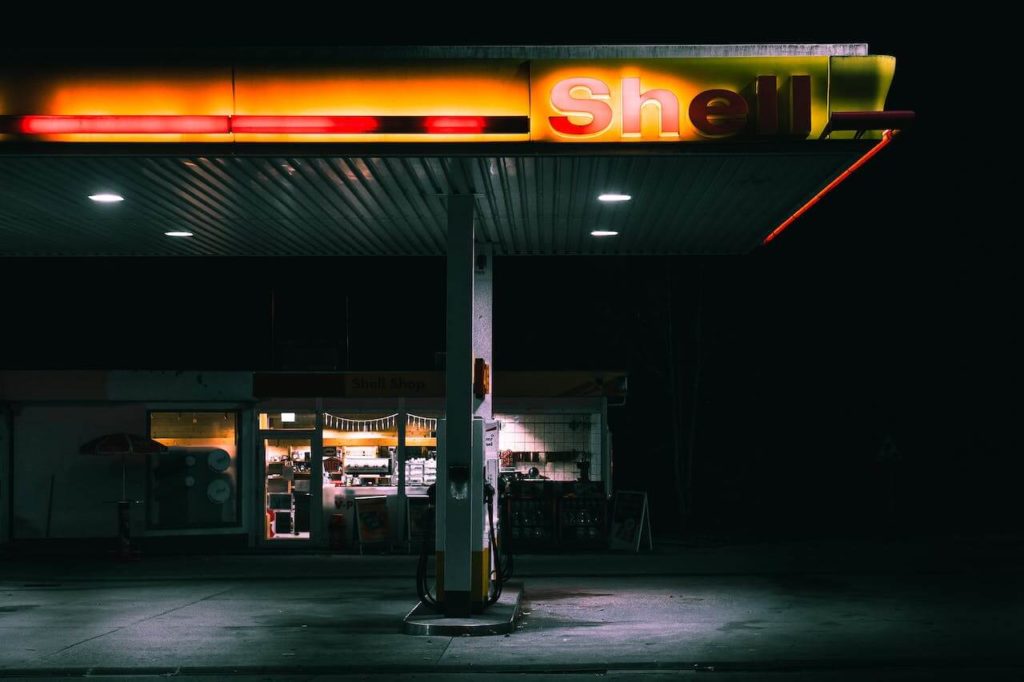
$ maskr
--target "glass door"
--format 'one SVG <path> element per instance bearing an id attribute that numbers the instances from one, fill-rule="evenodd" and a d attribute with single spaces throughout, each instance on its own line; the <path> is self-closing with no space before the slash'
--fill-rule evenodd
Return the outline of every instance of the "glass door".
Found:
<path id="1" fill-rule="evenodd" d="M 314 438 L 290 436 L 263 438 L 264 502 L 264 531 L 263 540 L 268 543 L 279 543 L 310 540 L 312 531 L 312 474 L 314 470 Z M 318 471 L 317 486 L 320 483 Z"/>

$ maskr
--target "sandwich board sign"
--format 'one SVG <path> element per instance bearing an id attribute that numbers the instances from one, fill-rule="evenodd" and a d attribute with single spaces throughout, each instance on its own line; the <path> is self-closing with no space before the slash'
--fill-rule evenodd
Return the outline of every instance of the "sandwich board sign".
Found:
<path id="1" fill-rule="evenodd" d="M 617 491 L 614 497 L 611 527 L 609 537 L 609 549 L 623 549 L 638 552 L 641 544 L 645 538 L 649 550 L 653 550 L 653 542 L 650 525 L 650 515 L 646 492 L 634 491 Z"/>
<path id="2" fill-rule="evenodd" d="M 390 531 L 386 498 L 382 497 L 368 497 L 356 498 L 356 508 L 359 546 L 366 544 L 387 542 L 390 536 Z"/>
<path id="3" fill-rule="evenodd" d="M 428 512 L 429 497 L 425 496 L 409 496 L 407 499 L 407 538 L 408 542 L 422 542 L 425 537 L 432 530 L 427 526 L 430 519 Z"/>

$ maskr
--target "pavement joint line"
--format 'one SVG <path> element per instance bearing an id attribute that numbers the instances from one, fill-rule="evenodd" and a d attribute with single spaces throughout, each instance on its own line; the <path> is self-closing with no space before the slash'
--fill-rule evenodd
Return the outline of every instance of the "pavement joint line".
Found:
<path id="1" fill-rule="evenodd" d="M 52 656 L 58 655 L 70 649 L 85 643 L 142 623 L 152 619 L 157 618 L 172 612 L 201 602 L 232 590 L 232 587 L 201 598 L 165 611 L 161 613 L 150 616 L 124 626 L 120 626 L 108 631 L 73 643 L 56 651 L 46 652 L 32 658 L 32 660 L 40 660 Z M 6 676 L 4 671 L 0 669 L 0 676 Z"/>
<path id="2" fill-rule="evenodd" d="M 205 596 L 185 604 L 175 607 L 154 615 L 143 618 L 129 625 L 134 626 L 170 613 L 205 601 L 221 595 L 233 590 L 234 586 Z M 122 626 L 122 628 L 130 626 Z"/>
<path id="3" fill-rule="evenodd" d="M 50 656 L 54 656 L 59 654 L 81 644 L 94 640 L 121 630 L 125 626 L 120 626 L 109 631 L 101 633 L 96 635 L 71 644 L 56 651 L 48 652 L 40 654 L 31 660 L 39 660 Z"/>
<path id="4" fill-rule="evenodd" d="M 443 651 L 439 654 L 437 658 L 434 662 L 435 665 L 440 665 L 442 660 L 447 653 L 451 646 L 455 638 L 454 636 L 451 636 Z"/>

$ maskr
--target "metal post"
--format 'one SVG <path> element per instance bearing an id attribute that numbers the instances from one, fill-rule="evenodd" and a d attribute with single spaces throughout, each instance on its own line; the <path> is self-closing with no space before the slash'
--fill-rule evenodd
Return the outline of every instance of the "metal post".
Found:
<path id="1" fill-rule="evenodd" d="M 315 413 L 314 432 L 311 437 L 310 468 L 309 511 L 310 517 L 308 521 L 310 532 L 311 544 L 324 548 L 329 547 L 329 541 L 325 516 L 323 512 L 323 433 L 325 424 L 323 398 L 317 398 L 315 402 Z"/>
<path id="2" fill-rule="evenodd" d="M 404 398 L 400 398 L 396 420 L 397 438 L 396 464 L 397 468 L 397 506 L 396 513 L 397 517 L 395 526 L 396 530 L 396 543 L 400 545 L 407 542 L 408 531 L 405 527 L 407 518 L 406 469 L 406 463 L 407 455 L 405 442 L 406 438 L 407 411 Z"/>
<path id="3" fill-rule="evenodd" d="M 443 544 L 438 560 L 443 566 L 443 599 L 445 614 L 450 617 L 468 617 L 472 609 L 471 579 L 472 549 L 471 535 L 472 515 L 482 513 L 482 491 L 475 491 L 471 485 L 473 396 L 472 389 L 473 352 L 474 218 L 474 197 L 470 195 L 453 195 L 448 198 L 446 361 L 446 422 L 444 432 L 444 453 L 439 452 L 439 469 L 443 467 L 445 476 L 439 476 L 438 503 L 438 534 Z"/>

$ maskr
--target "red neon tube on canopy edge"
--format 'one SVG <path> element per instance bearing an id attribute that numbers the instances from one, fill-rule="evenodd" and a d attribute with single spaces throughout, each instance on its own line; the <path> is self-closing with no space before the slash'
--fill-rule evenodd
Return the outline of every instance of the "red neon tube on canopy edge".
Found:
<path id="1" fill-rule="evenodd" d="M 230 132 L 229 116 L 186 115 L 29 115 L 20 117 L 17 128 L 22 134 L 209 134 Z"/>
<path id="2" fill-rule="evenodd" d="M 761 242 L 763 246 L 769 243 L 822 199 L 826 195 L 834 189 L 879 152 L 892 141 L 895 133 L 891 130 L 885 130 L 883 134 L 882 140 L 874 146 L 842 173 L 832 181 L 776 228 Z"/>
<path id="3" fill-rule="evenodd" d="M 231 119 L 231 128 L 234 133 L 301 134 L 363 134 L 376 132 L 380 126 L 380 118 L 372 116 L 288 116 L 237 115 Z"/>

